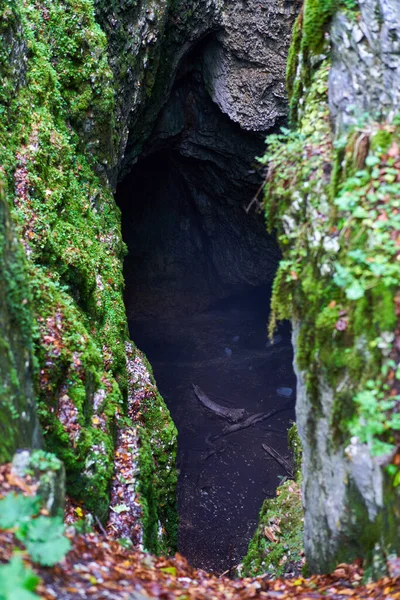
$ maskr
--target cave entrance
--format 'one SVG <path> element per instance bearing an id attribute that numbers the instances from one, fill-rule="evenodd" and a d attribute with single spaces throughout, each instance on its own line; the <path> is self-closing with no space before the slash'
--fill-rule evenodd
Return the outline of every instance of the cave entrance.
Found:
<path id="1" fill-rule="evenodd" d="M 268 341 L 267 326 L 272 282 L 280 256 L 275 240 L 267 234 L 262 214 L 244 211 L 260 185 L 261 174 L 256 170 L 254 157 L 263 153 L 265 135 L 243 130 L 220 111 L 207 94 L 199 62 L 192 59 L 181 71 L 139 160 L 118 186 L 116 198 L 122 212 L 123 237 L 129 249 L 125 262 L 126 295 L 125 300 L 131 336 L 152 364 L 159 389 L 169 408 L 178 430 L 178 505 L 180 517 L 179 550 L 194 566 L 220 573 L 239 563 L 254 532 L 263 500 L 273 495 L 286 471 L 262 449 L 266 442 L 284 456 L 288 455 L 287 430 L 294 419 L 295 380 L 289 324 L 283 324 L 276 333 L 274 345 Z M 220 436 L 236 415 L 233 409 L 244 409 L 246 416 L 267 412 L 284 406 L 288 408 L 269 419 L 225 436 Z M 202 404 L 193 386 L 205 394 L 208 400 L 227 409 L 223 416 Z"/>

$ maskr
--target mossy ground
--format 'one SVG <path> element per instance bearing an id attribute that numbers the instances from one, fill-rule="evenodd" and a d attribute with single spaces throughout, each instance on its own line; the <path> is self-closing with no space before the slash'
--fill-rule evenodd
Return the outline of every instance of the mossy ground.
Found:
<path id="1" fill-rule="evenodd" d="M 285 573 L 296 574 L 300 573 L 304 562 L 303 539 L 303 512 L 301 496 L 301 445 L 295 424 L 288 432 L 289 445 L 292 450 L 295 475 L 295 480 L 286 480 L 277 490 L 277 494 L 275 498 L 265 500 L 261 509 L 257 529 L 249 545 L 248 552 L 244 559 L 240 575 L 255 576 L 266 573 L 277 578 Z"/>

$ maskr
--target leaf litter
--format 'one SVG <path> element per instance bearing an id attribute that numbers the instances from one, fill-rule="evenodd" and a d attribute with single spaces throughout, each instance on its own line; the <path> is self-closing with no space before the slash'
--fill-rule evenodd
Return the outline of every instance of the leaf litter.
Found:
<path id="1" fill-rule="evenodd" d="M 186 559 L 177 553 L 173 558 L 155 557 L 136 549 L 126 549 L 117 541 L 97 532 L 78 535 L 72 526 L 67 529 L 72 547 L 64 559 L 52 568 L 37 566 L 22 548 L 12 531 L 0 530 L 0 563 L 8 563 L 17 547 L 25 564 L 34 570 L 41 580 L 36 590 L 40 597 L 49 600 L 60 597 L 64 600 L 76 600 L 84 598 L 92 598 L 98 600 L 144 600 L 148 598 L 167 600 L 245 600 L 249 599 L 316 600 L 327 598 L 334 600 L 353 599 L 375 599 L 400 600 L 400 559 L 392 558 L 388 564 L 390 575 L 375 583 L 363 584 L 363 570 L 360 562 L 352 565 L 340 564 L 332 574 L 314 576 L 307 578 L 277 579 L 271 580 L 269 575 L 253 578 L 231 579 L 214 575 L 190 566 Z M 36 494 L 36 484 L 29 485 L 29 478 L 19 479 L 11 474 L 10 465 L 2 465 L 0 469 L 0 497 L 15 491 L 27 496 Z M 71 523 L 73 512 L 79 519 L 84 510 L 68 501 L 67 523 Z"/>

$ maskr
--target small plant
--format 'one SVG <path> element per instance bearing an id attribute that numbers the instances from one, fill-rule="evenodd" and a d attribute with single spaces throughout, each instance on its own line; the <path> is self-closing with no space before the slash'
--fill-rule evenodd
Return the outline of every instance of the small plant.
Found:
<path id="1" fill-rule="evenodd" d="M 39 597 L 33 593 L 40 580 L 30 569 L 25 567 L 19 556 L 14 556 L 8 564 L 0 566 L 0 600 L 33 600 Z"/>
<path id="2" fill-rule="evenodd" d="M 18 494 L 10 493 L 0 501 L 0 528 L 13 530 L 17 539 L 24 544 L 33 561 L 45 566 L 52 566 L 64 558 L 71 547 L 71 542 L 64 536 L 64 523 L 60 517 L 38 516 L 39 510 L 39 499 L 27 497 Z"/>
<path id="3" fill-rule="evenodd" d="M 36 470 L 41 472 L 52 471 L 56 471 L 60 470 L 62 464 L 60 460 L 53 454 L 42 450 L 35 450 L 32 454 L 30 459 L 29 466 L 32 470 Z"/>

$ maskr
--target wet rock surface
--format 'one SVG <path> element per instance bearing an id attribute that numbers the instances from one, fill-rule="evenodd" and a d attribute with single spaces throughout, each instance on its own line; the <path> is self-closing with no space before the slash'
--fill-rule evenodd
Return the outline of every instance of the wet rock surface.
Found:
<path id="1" fill-rule="evenodd" d="M 223 437 L 219 437 L 229 422 L 204 406 L 193 391 L 194 383 L 216 404 L 233 409 L 245 409 L 247 415 L 262 413 L 288 405 L 288 399 L 278 396 L 278 388 L 295 388 L 289 326 L 282 326 L 275 345 L 267 345 L 268 295 L 265 290 L 254 290 L 248 294 L 226 300 L 199 314 L 167 320 L 148 319 L 130 322 L 131 334 L 152 363 L 157 382 L 179 431 L 178 443 L 179 489 L 178 498 L 180 518 L 179 549 L 193 565 L 218 573 L 238 564 L 244 555 L 257 523 L 259 510 L 264 499 L 273 495 L 285 472 L 279 464 L 268 456 L 261 446 L 264 441 L 284 456 L 289 456 L 286 433 L 294 414 L 294 393 L 290 401 L 291 409 L 279 413 L 265 421 Z M 228 346 L 232 354 L 224 352 Z"/>

